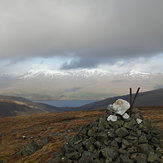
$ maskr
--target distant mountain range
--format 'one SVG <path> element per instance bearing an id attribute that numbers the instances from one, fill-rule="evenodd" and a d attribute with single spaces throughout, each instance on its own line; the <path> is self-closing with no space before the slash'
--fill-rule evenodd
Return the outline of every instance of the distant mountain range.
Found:
<path id="1" fill-rule="evenodd" d="M 128 93 L 128 88 L 131 87 L 135 88 L 139 86 L 142 88 L 142 91 L 146 91 L 163 87 L 162 80 L 163 82 L 163 73 L 157 73 L 153 74 L 148 72 L 142 72 L 134 69 L 130 71 L 123 73 L 116 73 L 98 68 L 94 69 L 87 69 L 65 70 L 67 71 L 35 67 L 30 69 L 26 72 L 21 74 L 6 74 L 0 73 L 0 94 L 24 97 L 28 99 L 35 100 L 91 100 L 104 99 L 108 97 L 111 97 Z"/>
<path id="2" fill-rule="evenodd" d="M 108 105 L 113 103 L 116 100 L 120 98 L 129 101 L 129 95 L 119 96 L 108 98 L 104 100 L 99 101 L 84 105 L 80 107 L 74 107 L 76 108 L 70 107 L 57 107 L 45 104 L 37 103 L 31 101 L 21 97 L 7 96 L 2 96 L 1 94 L 0 99 L 0 118 L 8 116 L 24 115 L 31 114 L 43 113 L 56 112 L 71 111 L 86 110 L 105 109 L 106 109 Z M 156 90 L 149 91 L 147 92 L 143 92 L 139 93 L 137 98 L 136 101 L 135 106 L 142 107 L 152 107 L 159 106 L 163 107 L 163 89 L 158 89 Z"/>

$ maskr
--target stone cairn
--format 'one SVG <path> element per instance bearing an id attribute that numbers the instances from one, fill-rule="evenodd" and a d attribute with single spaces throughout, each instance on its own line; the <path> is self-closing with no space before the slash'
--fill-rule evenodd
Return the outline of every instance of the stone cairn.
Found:
<path id="1" fill-rule="evenodd" d="M 150 121 L 145 119 L 141 114 L 138 109 L 134 108 L 131 110 L 128 105 L 126 101 L 122 100 L 117 100 L 113 105 L 109 105 L 109 107 L 106 111 L 105 114 L 89 124 L 80 128 L 77 134 L 64 144 L 59 153 L 53 153 L 52 159 L 48 163 L 163 163 L 163 143 L 161 138 L 161 134 L 160 130 L 152 126 Z M 128 109 L 124 112 L 124 108 L 121 104 L 124 102 Z M 121 105 L 121 107 L 117 108 L 117 105 Z"/>

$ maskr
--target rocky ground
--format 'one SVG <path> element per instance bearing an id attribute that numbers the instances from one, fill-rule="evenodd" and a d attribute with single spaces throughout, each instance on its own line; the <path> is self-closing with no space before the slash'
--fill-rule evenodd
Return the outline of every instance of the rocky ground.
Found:
<path id="1" fill-rule="evenodd" d="M 98 118 L 93 122 L 85 126 L 81 127 L 76 135 L 72 138 L 66 142 L 59 153 L 54 153 L 52 159 L 48 162 L 50 163 L 108 163 L 153 163 L 155 162 L 162 163 L 163 159 L 163 141 L 161 133 L 157 128 L 152 126 L 150 120 L 145 120 L 141 113 L 136 109 L 132 109 L 131 116 L 129 119 L 124 119 L 120 116 L 118 116 L 118 120 L 115 122 L 107 121 L 107 117 L 111 114 L 108 111 L 102 116 Z"/>
<path id="2" fill-rule="evenodd" d="M 96 122 L 96 120 L 105 116 L 105 110 L 97 110 L 93 111 L 81 111 L 75 112 L 57 113 L 25 116 L 21 116 L 5 118 L 0 119 L 0 162 L 9 163 L 36 163 L 49 162 L 52 158 L 56 157 L 64 143 L 69 142 L 70 138 L 71 138 L 78 133 L 80 128 L 81 135 L 85 127 L 80 127 L 86 124 L 89 129 L 89 123 L 91 128 L 91 122 Z M 141 108 L 140 111 L 144 115 L 145 119 L 150 119 L 153 125 L 157 126 L 163 129 L 163 107 L 158 107 L 156 108 Z M 125 127 L 129 133 L 129 129 Z M 142 139 L 146 139 L 143 136 Z M 91 134 L 91 131 L 88 132 Z M 77 144 L 81 142 L 77 142 Z M 103 154 L 105 153 L 103 150 Z"/>

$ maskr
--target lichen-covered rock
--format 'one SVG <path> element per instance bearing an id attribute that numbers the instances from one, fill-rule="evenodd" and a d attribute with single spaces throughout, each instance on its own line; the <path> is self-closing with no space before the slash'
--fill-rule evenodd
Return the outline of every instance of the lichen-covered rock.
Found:
<path id="1" fill-rule="evenodd" d="M 120 127 L 122 128 L 117 129 L 115 132 L 118 137 L 124 137 L 128 135 L 129 134 L 128 130 L 124 127 Z"/>
<path id="2" fill-rule="evenodd" d="M 103 156 L 107 159 L 111 159 L 111 162 L 113 159 L 114 161 L 117 156 L 118 156 L 118 152 L 117 148 L 113 147 L 107 147 L 101 150 Z"/>
<path id="3" fill-rule="evenodd" d="M 146 134 L 142 134 L 139 138 L 138 142 L 141 143 L 148 143 L 148 140 L 146 136 L 144 135 Z"/>
<path id="4" fill-rule="evenodd" d="M 135 153 L 130 156 L 130 157 L 134 162 L 139 163 L 147 163 L 147 155 L 143 153 Z"/>
<path id="5" fill-rule="evenodd" d="M 122 163 L 134 163 L 134 161 L 132 161 L 129 157 L 129 155 L 125 154 L 126 155 L 121 155 L 119 156 Z"/>

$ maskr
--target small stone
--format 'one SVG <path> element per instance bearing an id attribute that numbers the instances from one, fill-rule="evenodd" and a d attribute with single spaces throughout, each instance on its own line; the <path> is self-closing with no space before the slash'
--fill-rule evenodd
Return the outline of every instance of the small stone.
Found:
<path id="1" fill-rule="evenodd" d="M 101 143 L 98 141 L 97 141 L 93 144 L 98 148 L 102 147 L 101 146 Z"/>
<path id="2" fill-rule="evenodd" d="M 104 143 L 104 144 L 108 146 L 110 143 L 111 142 L 107 140 L 109 139 L 106 140 L 105 138 Z"/>
<path id="3" fill-rule="evenodd" d="M 121 154 L 126 154 L 128 152 L 122 148 L 121 148 L 117 151 Z"/>
<path id="4" fill-rule="evenodd" d="M 113 115 L 110 115 L 107 119 L 107 121 L 112 121 L 113 122 L 117 121 L 117 116 Z"/>
<path id="5" fill-rule="evenodd" d="M 115 132 L 118 137 L 124 137 L 128 135 L 129 134 L 128 130 L 124 127 L 120 127 L 122 128 L 117 129 Z"/>
<path id="6" fill-rule="evenodd" d="M 110 144 L 111 146 L 117 148 L 118 149 L 119 148 L 118 144 L 114 139 Z"/>
<path id="7" fill-rule="evenodd" d="M 115 122 L 114 121 L 114 126 L 117 125 L 118 127 L 118 128 L 123 126 L 124 122 L 124 120 L 119 120 Z"/>
<path id="8" fill-rule="evenodd" d="M 118 156 L 118 152 L 117 152 L 116 148 L 111 147 L 107 147 L 101 150 L 102 154 L 105 158 L 110 159 L 108 158 L 114 159 Z"/>
<path id="9" fill-rule="evenodd" d="M 102 142 L 106 139 L 108 138 L 108 137 L 107 133 L 103 132 L 97 134 L 96 139 Z"/>
<path id="10" fill-rule="evenodd" d="M 82 142 L 82 140 L 77 140 L 79 141 L 74 142 L 74 145 L 78 144 Z"/>
<path id="11" fill-rule="evenodd" d="M 87 151 L 83 152 L 82 156 L 79 160 L 79 163 L 92 163 L 93 162 L 93 158 L 91 153 Z"/>
<path id="12" fill-rule="evenodd" d="M 123 147 L 126 148 L 127 146 L 127 148 L 132 146 L 133 145 L 126 140 L 124 139 L 123 138 L 122 143 Z"/>
<path id="13" fill-rule="evenodd" d="M 141 153 L 134 153 L 131 155 L 131 159 L 136 162 L 139 163 L 147 163 L 147 156 L 145 154 Z"/>
<path id="14" fill-rule="evenodd" d="M 127 149 L 127 152 L 130 153 L 136 153 L 137 152 L 137 148 L 135 146 L 131 146 L 133 147 Z"/>
<path id="15" fill-rule="evenodd" d="M 27 136 L 23 135 L 22 137 L 23 139 L 27 139 Z"/>
<path id="16" fill-rule="evenodd" d="M 148 143 L 148 141 L 145 135 L 141 135 L 143 136 L 140 136 L 138 142 L 141 143 Z"/>
<path id="17" fill-rule="evenodd" d="M 112 138 L 116 137 L 115 132 L 113 129 L 110 129 L 108 132 L 108 136 Z"/>
<path id="18" fill-rule="evenodd" d="M 147 154 L 152 151 L 154 150 L 152 149 L 151 145 L 147 144 L 141 144 L 139 145 L 138 146 L 138 152 Z"/>
<path id="19" fill-rule="evenodd" d="M 118 138 L 120 137 L 116 138 L 115 139 L 115 140 L 117 143 L 121 143 L 122 142 L 122 138 Z"/>
<path id="20" fill-rule="evenodd" d="M 132 129 L 136 127 L 134 126 L 138 124 L 137 123 L 134 119 L 129 120 L 131 121 L 125 122 L 124 127 L 129 128 L 127 129 Z"/>
<path id="21" fill-rule="evenodd" d="M 90 136 L 90 137 L 94 135 L 94 131 L 90 129 L 88 132 L 88 136 Z"/>
<path id="22" fill-rule="evenodd" d="M 139 118 L 136 119 L 136 120 L 138 124 L 141 124 L 143 120 Z"/>
<path id="23" fill-rule="evenodd" d="M 77 152 L 72 152 L 74 153 L 67 153 L 66 156 L 68 159 L 77 160 L 80 158 L 81 154 Z"/>
<path id="24" fill-rule="evenodd" d="M 137 140 L 139 138 L 134 136 L 129 135 L 129 136 L 126 137 L 126 139 L 131 140 Z"/>
<path id="25" fill-rule="evenodd" d="M 85 139 L 87 140 L 83 141 L 83 144 L 86 149 L 89 150 L 90 146 L 92 146 L 92 143 L 88 140 L 90 139 Z"/>
<path id="26" fill-rule="evenodd" d="M 107 109 L 110 110 L 108 111 L 113 110 L 113 105 L 111 104 L 110 103 L 107 107 Z"/>
<path id="27" fill-rule="evenodd" d="M 121 116 L 125 119 L 128 119 L 130 116 L 126 113 Z"/>
<path id="28" fill-rule="evenodd" d="M 148 155 L 147 161 L 148 160 L 150 162 L 154 162 L 158 160 L 159 159 L 157 155 L 158 154 L 156 154 L 152 152 L 151 151 Z"/>
<path id="29" fill-rule="evenodd" d="M 126 155 L 120 155 L 120 159 L 122 163 L 135 163 L 130 159 L 129 159 L 128 155 L 124 154 Z"/>
<path id="30" fill-rule="evenodd" d="M 141 136 L 142 134 L 141 130 L 135 129 L 137 130 L 134 130 L 130 131 L 130 135 L 137 137 Z"/>
<path id="31" fill-rule="evenodd" d="M 157 145 L 161 142 L 155 137 L 154 136 L 151 140 L 151 142 L 155 145 Z"/>

